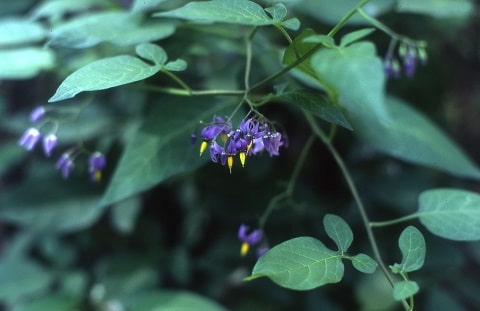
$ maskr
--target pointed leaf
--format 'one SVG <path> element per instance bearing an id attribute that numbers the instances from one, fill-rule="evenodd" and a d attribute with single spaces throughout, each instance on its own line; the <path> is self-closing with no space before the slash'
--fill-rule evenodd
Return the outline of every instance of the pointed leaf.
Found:
<path id="1" fill-rule="evenodd" d="M 347 46 L 354 42 L 364 38 L 365 37 L 372 33 L 376 29 L 372 28 L 365 28 L 355 31 L 354 31 L 345 35 L 341 38 L 340 46 L 343 47 Z"/>
<path id="2" fill-rule="evenodd" d="M 350 228 L 348 224 L 340 217 L 336 215 L 330 214 L 326 214 L 323 219 L 323 224 L 327 234 L 335 243 L 341 252 L 346 252 L 351 245 L 353 240 L 353 233 Z"/>
<path id="3" fill-rule="evenodd" d="M 351 257 L 352 263 L 355 269 L 356 269 L 361 272 L 370 274 L 375 272 L 376 270 L 377 265 L 376 261 L 367 255 L 365 254 L 358 254 L 358 255 Z"/>
<path id="4" fill-rule="evenodd" d="M 74 97 L 77 94 L 84 91 L 93 91 L 106 89 L 142 80 L 154 75 L 161 69 L 160 65 L 151 66 L 135 57 L 127 55 L 123 55 L 114 57 L 102 59 L 91 63 L 79 69 L 68 76 L 59 87 L 54 95 L 49 99 L 49 103 Z"/>
<path id="5" fill-rule="evenodd" d="M 401 251 L 402 255 L 402 260 L 401 264 L 395 264 L 392 270 L 396 273 L 410 272 L 418 270 L 423 266 L 425 258 L 426 249 L 425 240 L 422 234 L 418 229 L 413 226 L 409 226 L 403 230 L 399 238 L 399 247 Z"/>
<path id="6" fill-rule="evenodd" d="M 404 280 L 405 281 L 400 281 L 394 284 L 393 295 L 395 300 L 400 301 L 408 298 L 412 296 L 418 292 L 419 288 L 418 284 L 414 281 Z"/>
<path id="7" fill-rule="evenodd" d="M 149 43 L 143 43 L 136 46 L 135 50 L 138 56 L 151 61 L 156 65 L 163 65 L 166 63 L 167 59 L 167 55 L 164 49 L 160 47 L 157 45 Z"/>
<path id="8" fill-rule="evenodd" d="M 340 282 L 344 273 L 344 266 L 338 253 L 329 249 L 319 240 L 309 237 L 298 237 L 284 242 L 272 248 L 259 259 L 253 269 L 252 274 L 247 280 L 251 280 L 260 277 L 267 277 L 280 286 L 296 290 L 309 290 L 327 284 Z"/>
<path id="9" fill-rule="evenodd" d="M 472 192 L 455 189 L 435 189 L 423 192 L 419 198 L 419 209 L 417 213 L 421 223 L 432 233 L 444 238 L 461 241 L 475 241 L 480 240 L 480 195 Z"/>

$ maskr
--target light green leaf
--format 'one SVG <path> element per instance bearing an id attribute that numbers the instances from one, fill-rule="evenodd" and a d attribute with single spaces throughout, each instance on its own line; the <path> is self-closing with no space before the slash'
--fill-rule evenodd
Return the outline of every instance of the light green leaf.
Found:
<path id="1" fill-rule="evenodd" d="M 163 48 L 162 48 L 157 45 L 149 43 L 143 43 L 136 46 L 135 50 L 138 56 L 151 61 L 156 65 L 163 65 L 166 63 L 167 59 L 167 55 Z"/>
<path id="2" fill-rule="evenodd" d="M 222 115 L 230 113 L 232 109 L 229 105 L 212 106 L 205 100 L 181 98 L 164 98 L 156 104 L 157 108 L 151 112 L 149 117 L 138 131 L 130 140 L 126 147 L 108 187 L 99 205 L 106 206 L 129 197 L 160 183 L 172 176 L 195 169 L 206 162 L 208 156 L 199 157 L 198 149 L 189 144 L 189 137 L 198 124 L 200 120 L 211 119 L 214 114 Z"/>
<path id="3" fill-rule="evenodd" d="M 94 7 L 104 7 L 112 2 L 108 0 L 84 0 L 80 1 L 76 0 L 47 0 L 49 1 L 44 1 L 37 7 L 32 11 L 31 16 L 34 20 L 46 17 L 54 19 L 59 19 L 63 15 L 70 12 L 76 12 L 84 10 L 92 9 Z"/>
<path id="4" fill-rule="evenodd" d="M 365 254 L 358 254 L 358 255 L 351 257 L 352 263 L 355 269 L 356 269 L 361 272 L 370 274 L 375 272 L 376 270 L 377 265 L 376 261 L 367 255 Z"/>
<path id="5" fill-rule="evenodd" d="M 284 4 L 280 3 L 276 3 L 273 7 L 266 8 L 265 11 L 267 11 L 271 16 L 274 20 L 279 21 L 283 20 L 286 16 L 287 14 L 287 10 Z"/>
<path id="6" fill-rule="evenodd" d="M 334 241 L 338 248 L 342 253 L 346 252 L 351 245 L 353 241 L 353 233 L 350 228 L 348 224 L 340 217 L 336 215 L 330 214 L 326 214 L 323 219 L 323 224 L 326 232 L 329 237 Z"/>
<path id="7" fill-rule="evenodd" d="M 311 112 L 322 119 L 328 122 L 339 125 L 347 129 L 352 130 L 351 125 L 345 117 L 340 107 L 336 107 L 331 103 L 327 97 L 319 92 L 314 92 L 304 89 L 302 90 L 288 91 L 280 94 L 275 98 L 280 101 L 284 101 L 295 105 Z"/>
<path id="8" fill-rule="evenodd" d="M 309 290 L 327 284 L 340 282 L 344 273 L 344 266 L 339 254 L 329 249 L 319 240 L 309 237 L 299 237 L 284 242 L 274 247 L 262 256 L 258 260 L 253 269 L 252 275 L 246 279 L 250 280 L 261 277 L 267 277 L 280 286 L 296 290 Z"/>
<path id="9" fill-rule="evenodd" d="M 162 291 L 154 291 L 140 292 L 122 300 L 122 301 L 127 309 L 133 311 L 188 311 L 192 310 L 213 311 L 226 311 L 227 309 L 213 301 L 193 293 L 181 291 L 169 291 L 166 290 Z"/>
<path id="10" fill-rule="evenodd" d="M 438 18 L 466 18 L 474 12 L 474 6 L 471 0 L 424 0 L 420 1 L 416 0 L 399 0 L 397 3 L 397 11 L 402 12 L 416 13 L 429 15 Z"/>
<path id="11" fill-rule="evenodd" d="M 305 42 L 306 38 L 313 36 L 316 33 L 311 29 L 305 29 L 294 39 L 292 44 L 286 49 L 283 59 L 283 64 L 289 65 L 295 62 L 295 61 L 317 45 L 315 41 L 314 43 L 309 42 Z M 301 63 L 293 69 L 293 72 L 301 73 L 307 75 L 311 79 L 316 79 L 316 75 L 315 72 L 309 63 L 310 58 Z"/>
<path id="12" fill-rule="evenodd" d="M 417 213 L 421 223 L 432 233 L 444 238 L 460 241 L 475 241 L 480 240 L 480 195 L 469 191 L 454 189 L 434 189 L 423 192 L 419 197 L 419 209 Z"/>
<path id="13" fill-rule="evenodd" d="M 8 50 L 0 50 L 0 79 L 25 79 L 33 77 L 39 73 L 42 70 L 53 68 L 55 62 L 54 55 L 51 50 L 40 48 L 28 47 L 30 48 L 23 48 Z"/>
<path id="14" fill-rule="evenodd" d="M 303 42 L 310 43 L 320 43 L 327 47 L 333 47 L 335 46 L 335 42 L 333 38 L 326 35 L 312 34 L 314 35 L 307 36 L 303 41 Z"/>
<path id="15" fill-rule="evenodd" d="M 71 74 L 61 83 L 56 92 L 48 101 L 53 102 L 63 100 L 74 97 L 77 94 L 84 91 L 93 91 L 106 89 L 142 80 L 152 76 L 158 72 L 162 66 L 160 65 L 151 66 L 135 57 L 127 55 L 121 55 L 119 56 L 102 59 L 91 63 L 79 69 Z"/>
<path id="16" fill-rule="evenodd" d="M 162 3 L 166 1 L 167 0 L 135 0 L 132 5 L 131 7 L 131 11 L 134 12 L 147 11 L 155 8 Z"/>
<path id="17" fill-rule="evenodd" d="M 131 233 L 135 226 L 137 218 L 142 206 L 140 198 L 137 195 L 119 202 L 113 205 L 111 209 L 111 222 L 114 228 L 119 232 L 125 234 Z"/>
<path id="18" fill-rule="evenodd" d="M 399 264 L 395 264 L 392 268 L 392 272 L 397 273 L 410 272 L 418 270 L 423 266 L 425 258 L 426 249 L 425 240 L 422 234 L 418 229 L 413 226 L 409 226 L 403 230 L 399 238 L 399 247 L 401 251 L 402 255 L 402 262 Z"/>
<path id="19" fill-rule="evenodd" d="M 254 2 L 246 0 L 213 0 L 200 2 L 196 1 L 188 3 L 184 6 L 174 10 L 153 14 L 157 17 L 172 17 L 199 22 L 217 22 L 259 26 L 270 25 L 281 22 L 279 20 L 270 18 L 261 6 Z M 281 5 L 277 5 L 269 10 L 273 14 L 278 17 L 282 14 L 281 9 Z"/>
<path id="20" fill-rule="evenodd" d="M 459 176 L 465 177 L 480 178 L 480 170 L 463 152 L 459 147 L 446 136 L 443 132 L 424 116 L 400 100 L 391 97 L 387 99 L 388 101 L 388 114 L 395 117 L 388 120 L 381 120 L 371 115 L 366 114 L 361 116 L 347 115 L 355 130 L 362 141 L 372 146 L 377 150 L 406 161 L 415 163 L 431 167 Z"/>
<path id="21" fill-rule="evenodd" d="M 39 41 L 45 38 L 47 32 L 41 24 L 31 21 L 23 19 L 15 18 L 10 18 L 6 19 L 0 19 L 0 34 L 2 34 L 0 37 L 0 46 L 5 45 L 11 45 L 20 44 Z"/>
<path id="22" fill-rule="evenodd" d="M 347 34 L 342 37 L 340 43 L 340 47 L 345 47 L 358 40 L 362 39 L 372 33 L 376 29 L 372 28 L 364 28 Z"/>
<path id="23" fill-rule="evenodd" d="M 182 71 L 186 69 L 187 68 L 187 64 L 184 60 L 180 59 L 176 59 L 178 60 L 168 62 L 164 67 L 165 70 L 172 71 Z"/>
<path id="24" fill-rule="evenodd" d="M 295 31 L 299 29 L 301 24 L 300 25 L 300 20 L 296 18 L 291 18 L 282 22 L 281 23 L 282 26 L 288 29 L 294 30 Z"/>
<path id="25" fill-rule="evenodd" d="M 393 293 L 394 299 L 398 301 L 400 301 L 408 298 L 412 296 L 418 292 L 419 288 L 418 284 L 414 281 L 404 280 L 405 281 L 400 281 L 394 284 Z"/>

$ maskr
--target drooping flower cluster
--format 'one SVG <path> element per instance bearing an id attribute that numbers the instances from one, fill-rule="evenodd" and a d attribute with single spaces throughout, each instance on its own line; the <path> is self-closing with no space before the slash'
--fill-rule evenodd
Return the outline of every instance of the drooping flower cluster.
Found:
<path id="1" fill-rule="evenodd" d="M 201 131 L 201 136 L 200 155 L 202 155 L 208 147 L 210 154 L 211 160 L 216 163 L 220 163 L 228 166 L 230 173 L 233 166 L 235 156 L 238 155 L 242 167 L 244 167 L 247 156 L 256 155 L 265 151 L 271 156 L 279 156 L 279 147 L 288 145 L 285 136 L 275 130 L 272 125 L 258 118 L 249 118 L 242 121 L 237 128 L 233 128 L 231 122 L 226 118 L 218 116 L 214 116 L 212 122 L 204 127 Z"/>
<path id="2" fill-rule="evenodd" d="M 71 150 L 63 153 L 56 163 L 55 168 L 61 171 L 62 175 L 65 179 L 69 177 L 74 167 L 74 160 L 80 153 L 78 149 L 73 151 Z M 89 172 L 92 181 L 99 181 L 101 178 L 101 171 L 106 165 L 105 156 L 99 152 L 95 152 L 89 156 L 88 162 Z M 42 139 L 42 135 L 39 130 L 41 127 L 31 127 L 25 131 L 17 143 L 28 151 L 32 151 L 38 142 Z M 54 130 L 46 135 L 43 136 L 43 150 L 46 156 L 50 157 L 54 149 L 57 145 L 58 139 L 56 135 L 57 125 L 55 122 Z M 29 118 L 32 123 L 36 123 L 43 120 L 47 111 L 43 106 L 39 106 L 32 111 Z"/>
<path id="3" fill-rule="evenodd" d="M 400 60 L 395 56 L 393 47 L 390 49 L 385 57 L 384 62 L 384 70 L 387 78 L 392 77 L 396 78 L 400 77 L 403 68 L 403 73 L 408 77 L 412 77 L 416 70 L 419 61 L 423 65 L 425 65 L 427 61 L 427 54 L 424 45 L 414 45 L 401 42 L 398 48 L 398 56 Z M 400 65 L 401 60 L 402 66 Z"/>
<path id="4" fill-rule="evenodd" d="M 241 256 L 245 256 L 248 252 L 251 246 L 261 245 L 257 249 L 257 257 L 261 256 L 268 251 L 268 247 L 267 242 L 260 244 L 264 239 L 264 235 L 262 229 L 256 229 L 249 233 L 246 233 L 249 231 L 249 227 L 243 224 L 239 228 L 237 235 L 239 239 L 242 243 L 240 251 Z"/>

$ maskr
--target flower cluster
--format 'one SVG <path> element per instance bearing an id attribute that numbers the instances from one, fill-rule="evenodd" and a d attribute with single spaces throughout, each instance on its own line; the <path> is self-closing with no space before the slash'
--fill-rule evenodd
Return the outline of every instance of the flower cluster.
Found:
<path id="1" fill-rule="evenodd" d="M 254 230 L 248 234 L 249 227 L 242 224 L 239 228 L 237 236 L 242 242 L 240 253 L 243 257 L 247 254 L 251 246 L 255 246 L 261 243 L 263 239 L 263 230 L 259 229 Z M 257 257 L 261 256 L 269 250 L 267 243 L 262 243 L 257 249 Z"/>
<path id="2" fill-rule="evenodd" d="M 400 65 L 400 61 L 395 57 L 392 49 L 388 52 L 384 60 L 384 70 L 387 77 L 392 77 L 396 78 L 400 77 L 403 66 L 403 73 L 408 77 L 412 77 L 416 70 L 419 60 L 422 65 L 425 65 L 427 61 L 427 55 L 424 46 L 420 46 L 403 43 L 398 47 L 398 55 L 401 61 L 402 65 Z"/>
<path id="3" fill-rule="evenodd" d="M 208 147 L 210 154 L 211 160 L 216 163 L 220 163 L 228 166 L 230 173 L 232 169 L 235 155 L 238 155 L 242 167 L 244 167 L 247 156 L 256 155 L 265 151 L 271 156 L 279 156 L 279 147 L 288 145 L 285 136 L 275 130 L 272 125 L 262 120 L 255 118 L 249 118 L 241 122 L 237 128 L 233 128 L 231 122 L 225 118 L 218 116 L 214 116 L 212 122 L 204 127 L 201 131 L 201 136 L 200 155 L 202 155 Z"/>
<path id="4" fill-rule="evenodd" d="M 89 173 L 92 181 L 99 181 L 101 178 L 101 171 L 106 165 L 106 160 L 104 155 L 99 152 L 95 152 L 88 158 Z M 28 151 L 32 151 L 40 140 L 42 139 L 42 135 L 37 127 L 31 127 L 25 131 L 17 143 Z M 74 167 L 74 160 L 79 153 L 78 151 L 70 151 L 63 153 L 57 162 L 55 167 L 60 170 L 64 178 L 68 178 Z M 44 136 L 43 137 L 43 150 L 46 156 L 50 157 L 54 149 L 57 145 L 58 140 L 56 133 L 57 125 L 54 126 L 55 130 Z M 47 110 L 42 106 L 41 106 L 34 109 L 31 113 L 29 118 L 32 123 L 36 123 L 44 119 Z"/>

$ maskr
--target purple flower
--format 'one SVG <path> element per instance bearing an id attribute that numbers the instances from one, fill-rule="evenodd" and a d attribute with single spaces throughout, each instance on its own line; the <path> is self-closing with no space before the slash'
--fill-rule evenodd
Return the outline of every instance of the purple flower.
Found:
<path id="1" fill-rule="evenodd" d="M 55 134 L 49 134 L 43 138 L 43 149 L 46 156 L 49 157 L 51 156 L 51 153 L 54 148 L 57 144 L 57 138 Z"/>
<path id="2" fill-rule="evenodd" d="M 31 151 L 35 146 L 41 137 L 40 132 L 35 128 L 30 128 L 25 131 L 21 137 L 18 142 L 19 145 L 24 147 L 26 150 Z"/>
<path id="3" fill-rule="evenodd" d="M 216 163 L 218 162 L 219 158 L 222 154 L 223 152 L 223 148 L 215 141 L 213 141 L 210 145 L 210 152 L 211 160 Z"/>
<path id="4" fill-rule="evenodd" d="M 105 156 L 101 153 L 97 151 L 90 156 L 88 160 L 90 177 L 92 181 L 100 181 L 101 177 L 101 171 L 106 165 L 106 161 Z"/>
<path id="5" fill-rule="evenodd" d="M 248 229 L 250 228 L 247 226 L 242 224 L 239 228 L 238 233 L 238 238 L 243 242 L 241 248 L 241 255 L 244 256 L 247 254 L 250 246 L 254 246 L 261 242 L 261 241 L 263 237 L 263 231 L 259 229 L 253 230 L 251 233 L 247 234 Z"/>
<path id="6" fill-rule="evenodd" d="M 37 122 L 43 118 L 44 116 L 46 111 L 44 107 L 42 106 L 38 106 L 31 112 L 30 117 L 30 121 L 33 122 Z"/>
<path id="7" fill-rule="evenodd" d="M 70 155 L 70 153 L 63 153 L 61 157 L 59 159 L 56 164 L 56 168 L 60 170 L 61 170 L 63 178 L 66 179 L 68 178 L 70 174 L 74 167 L 73 161 Z"/>
<path id="8" fill-rule="evenodd" d="M 395 78 L 399 78 L 400 76 L 400 67 L 399 63 L 397 59 L 389 58 L 385 58 L 384 63 L 384 71 L 387 78 L 393 77 Z"/>
<path id="9" fill-rule="evenodd" d="M 405 57 L 403 59 L 403 66 L 404 72 L 407 77 L 411 77 L 414 75 L 417 65 L 417 54 L 413 48 L 409 48 L 407 53 Z"/>
<path id="10" fill-rule="evenodd" d="M 282 135 L 278 132 L 273 132 L 275 133 L 270 133 L 264 136 L 263 138 L 263 142 L 265 149 L 269 154 L 271 156 L 278 156 L 279 154 L 279 149 L 283 144 Z"/>

